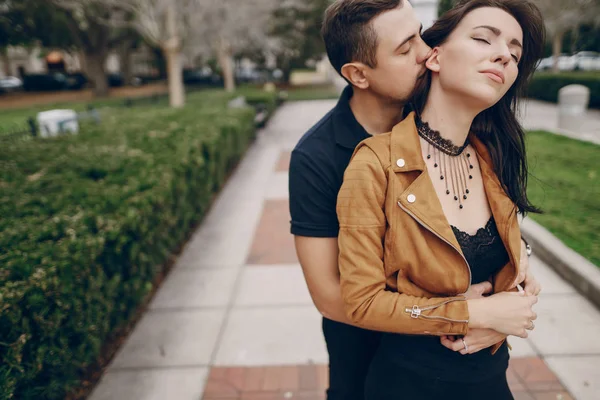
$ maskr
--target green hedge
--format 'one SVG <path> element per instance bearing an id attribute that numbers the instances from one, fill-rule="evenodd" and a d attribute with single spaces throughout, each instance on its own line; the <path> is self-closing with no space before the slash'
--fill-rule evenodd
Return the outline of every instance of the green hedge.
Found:
<path id="1" fill-rule="evenodd" d="M 65 392 L 77 386 L 81 372 L 98 358 L 102 345 L 109 334 L 126 323 L 152 288 L 154 280 L 171 254 L 183 241 L 204 213 L 232 167 L 239 160 L 254 137 L 254 112 L 251 108 L 228 110 L 225 105 L 232 96 L 214 92 L 190 96 L 186 107 L 179 110 L 155 107 L 103 110 L 103 124 L 85 126 L 80 135 L 5 145 L 0 152 L 0 313 L 0 399 L 64 399 Z"/>
<path id="2" fill-rule="evenodd" d="M 556 74 L 544 72 L 539 72 L 535 74 L 528 91 L 528 96 L 531 98 L 557 103 L 559 90 L 563 87 L 572 84 L 578 84 L 586 86 L 590 89 L 590 108 L 600 108 L 600 73 L 596 72 L 589 73 L 585 72 L 560 73 Z"/>

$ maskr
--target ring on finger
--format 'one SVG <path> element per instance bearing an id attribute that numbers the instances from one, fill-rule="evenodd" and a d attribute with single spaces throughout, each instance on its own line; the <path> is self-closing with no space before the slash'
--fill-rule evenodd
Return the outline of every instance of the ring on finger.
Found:
<path id="1" fill-rule="evenodd" d="M 464 338 L 462 339 L 461 339 L 464 346 L 464 350 L 467 351 L 468 351 L 468 346 Z"/>

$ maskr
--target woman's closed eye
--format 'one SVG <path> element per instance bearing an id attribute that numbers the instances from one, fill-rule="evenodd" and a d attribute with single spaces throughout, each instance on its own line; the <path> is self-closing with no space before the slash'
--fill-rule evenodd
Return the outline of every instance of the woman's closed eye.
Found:
<path id="1" fill-rule="evenodd" d="M 482 38 L 474 37 L 473 40 L 491 45 L 491 42 L 486 39 Z M 519 57 L 516 55 L 511 53 L 511 55 L 515 62 L 518 63 L 519 61 Z"/>
<path id="2" fill-rule="evenodd" d="M 486 39 L 482 38 L 474 37 L 473 40 L 486 43 L 486 44 L 490 45 L 492 43 Z"/>

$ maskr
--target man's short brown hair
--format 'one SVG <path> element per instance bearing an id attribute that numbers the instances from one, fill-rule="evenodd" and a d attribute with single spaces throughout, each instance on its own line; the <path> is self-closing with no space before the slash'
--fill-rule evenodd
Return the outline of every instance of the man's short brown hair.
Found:
<path id="1" fill-rule="evenodd" d="M 371 23 L 373 19 L 382 13 L 397 8 L 403 4 L 403 0 L 337 0 L 326 9 L 321 31 L 329 59 L 332 65 L 341 76 L 341 67 L 350 62 L 356 61 L 364 63 L 372 68 L 376 67 L 376 53 L 378 42 L 377 34 Z"/>

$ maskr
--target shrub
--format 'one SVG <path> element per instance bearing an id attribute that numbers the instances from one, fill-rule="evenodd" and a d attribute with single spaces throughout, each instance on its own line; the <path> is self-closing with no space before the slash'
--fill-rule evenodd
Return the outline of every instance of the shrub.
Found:
<path id="1" fill-rule="evenodd" d="M 155 107 L 103 110 L 103 124 L 86 126 L 79 135 L 5 145 L 0 151 L 0 331 L 0 399 L 58 399 L 77 384 L 81 371 L 97 360 L 103 343 L 109 334 L 126 323 L 152 288 L 154 280 L 173 251 L 184 241 L 190 230 L 201 218 L 232 167 L 241 157 L 254 136 L 254 112 L 251 108 L 228 110 L 225 105 L 230 96 L 217 92 L 190 95 L 187 107 L 178 110 Z"/>
<path id="2" fill-rule="evenodd" d="M 535 99 L 557 103 L 558 101 L 558 92 L 562 87 L 573 84 L 578 84 L 586 86 L 590 89 L 590 108 L 600 108 L 600 73 L 582 73 L 580 72 L 552 74 L 543 72 L 545 73 L 536 73 L 529 87 L 528 96 Z"/>

